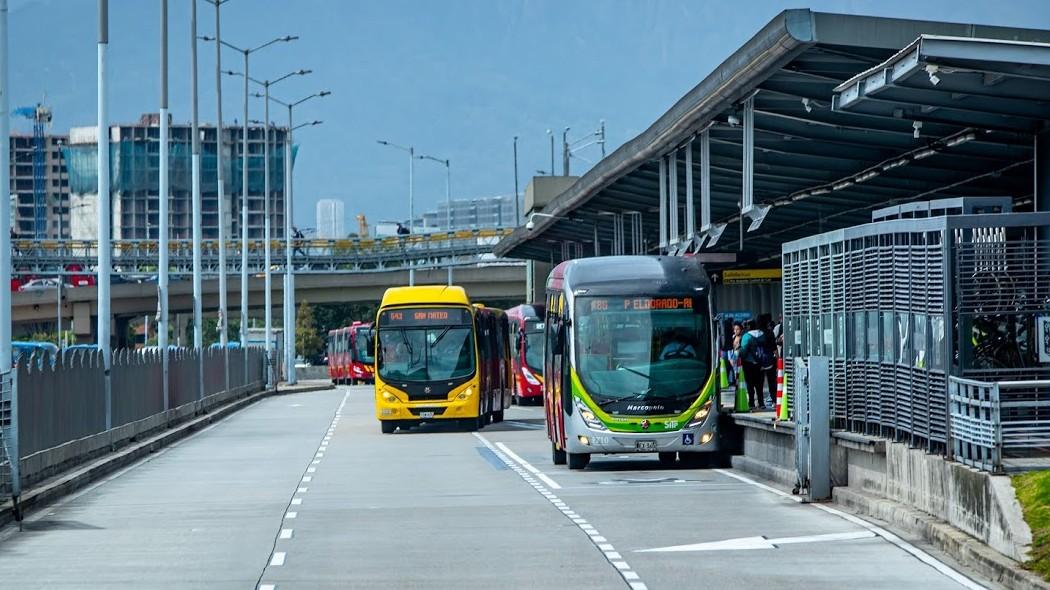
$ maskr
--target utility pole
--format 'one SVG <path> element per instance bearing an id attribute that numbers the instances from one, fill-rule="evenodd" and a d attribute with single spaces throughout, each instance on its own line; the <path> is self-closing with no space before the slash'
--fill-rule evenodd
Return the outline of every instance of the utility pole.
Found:
<path id="1" fill-rule="evenodd" d="M 555 157 L 554 138 L 553 133 L 551 129 L 547 129 L 547 133 L 549 137 L 550 143 L 550 175 L 553 176 L 555 175 Z"/>
<path id="2" fill-rule="evenodd" d="M 112 350 L 110 342 L 111 318 L 110 305 L 111 265 L 111 210 L 109 128 L 106 95 L 106 62 L 108 43 L 108 0 L 99 0 L 98 5 L 99 28 L 98 33 L 97 64 L 98 80 L 97 85 L 98 105 L 97 109 L 98 213 L 98 253 L 97 274 L 98 312 L 97 323 L 98 345 L 102 352 L 104 369 L 106 416 L 106 430 L 112 429 L 111 376 Z"/>
<path id="3" fill-rule="evenodd" d="M 605 121 L 603 118 L 600 122 L 600 142 L 601 146 L 602 158 L 604 159 L 606 155 L 606 132 Z"/>

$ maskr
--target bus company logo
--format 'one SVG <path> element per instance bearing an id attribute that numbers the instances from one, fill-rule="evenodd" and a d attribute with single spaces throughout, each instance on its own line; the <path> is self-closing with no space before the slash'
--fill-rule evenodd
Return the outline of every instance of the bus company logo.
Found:
<path id="1" fill-rule="evenodd" d="M 424 388 L 424 392 L 425 394 L 429 394 L 432 392 L 432 388 L 429 386 L 425 386 Z"/>
<path id="2" fill-rule="evenodd" d="M 644 430 L 648 430 L 650 426 L 650 421 L 647 419 L 643 419 L 640 424 L 641 428 Z"/>
<path id="3" fill-rule="evenodd" d="M 661 404 L 631 404 L 627 406 L 626 410 L 630 412 L 659 412 L 665 410 L 665 406 Z"/>

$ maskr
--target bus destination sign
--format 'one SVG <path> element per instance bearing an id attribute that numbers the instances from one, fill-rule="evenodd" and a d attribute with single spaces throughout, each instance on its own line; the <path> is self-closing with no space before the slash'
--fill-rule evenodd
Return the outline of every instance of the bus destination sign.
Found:
<path id="1" fill-rule="evenodd" d="M 625 297 L 623 298 L 589 298 L 589 310 L 593 312 L 602 311 L 639 311 L 662 310 L 693 310 L 693 299 L 689 297 Z"/>
<path id="2" fill-rule="evenodd" d="M 382 327 L 436 326 L 458 325 L 469 324 L 471 319 L 469 310 L 458 308 L 407 308 L 403 309 L 385 310 L 380 314 L 379 323 Z"/>

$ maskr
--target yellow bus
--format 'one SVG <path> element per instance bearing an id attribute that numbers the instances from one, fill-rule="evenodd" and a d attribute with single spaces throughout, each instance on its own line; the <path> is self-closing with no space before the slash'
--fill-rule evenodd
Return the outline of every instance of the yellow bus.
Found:
<path id="1" fill-rule="evenodd" d="M 376 321 L 376 363 L 375 386 L 376 414 L 383 433 L 392 433 L 398 428 L 406 429 L 424 422 L 455 421 L 469 430 L 475 430 L 489 423 L 502 421 L 505 409 L 511 406 L 512 388 L 508 319 L 503 311 L 472 304 L 461 286 L 416 286 L 390 288 L 384 294 Z"/>

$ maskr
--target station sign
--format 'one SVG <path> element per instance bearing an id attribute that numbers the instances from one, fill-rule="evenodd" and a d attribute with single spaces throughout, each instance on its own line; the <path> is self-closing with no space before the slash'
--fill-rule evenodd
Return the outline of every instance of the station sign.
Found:
<path id="1" fill-rule="evenodd" d="M 722 271 L 723 284 L 738 284 L 761 283 L 780 281 L 782 278 L 782 270 L 779 268 L 772 268 L 768 269 L 729 269 Z"/>

